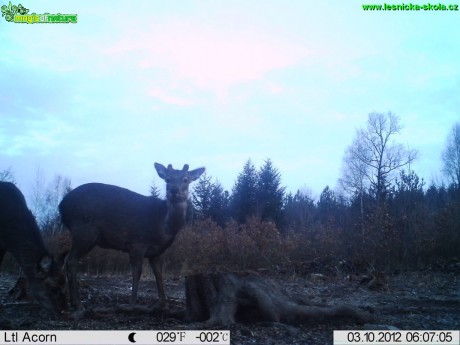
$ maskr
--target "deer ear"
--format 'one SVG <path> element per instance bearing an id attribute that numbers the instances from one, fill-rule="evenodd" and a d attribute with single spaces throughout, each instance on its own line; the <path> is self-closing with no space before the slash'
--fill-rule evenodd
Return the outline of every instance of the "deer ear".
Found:
<path id="1" fill-rule="evenodd" d="M 167 175 L 167 169 L 163 165 L 158 163 L 154 163 L 155 168 L 159 176 L 164 180 L 166 179 Z"/>
<path id="2" fill-rule="evenodd" d="M 194 181 L 198 179 L 205 171 L 205 169 L 203 166 L 202 168 L 198 168 L 189 172 L 188 175 L 192 181 Z"/>

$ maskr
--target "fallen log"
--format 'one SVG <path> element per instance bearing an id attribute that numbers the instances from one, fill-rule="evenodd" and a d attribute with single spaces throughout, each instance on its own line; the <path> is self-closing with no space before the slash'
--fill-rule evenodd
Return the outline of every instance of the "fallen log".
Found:
<path id="1" fill-rule="evenodd" d="M 222 326 L 235 323 L 268 322 L 298 323 L 321 322 L 338 319 L 350 319 L 359 323 L 369 322 L 370 316 L 354 307 L 343 305 L 330 307 L 305 305 L 303 301 L 291 297 L 277 284 L 254 273 L 239 273 L 227 272 L 227 273 L 197 274 L 185 277 L 186 291 L 187 317 L 191 322 L 205 322 L 210 326 Z"/>

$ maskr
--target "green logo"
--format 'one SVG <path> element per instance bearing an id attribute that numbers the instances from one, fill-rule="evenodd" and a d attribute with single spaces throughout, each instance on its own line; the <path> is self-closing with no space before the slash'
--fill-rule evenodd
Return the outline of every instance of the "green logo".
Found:
<path id="1" fill-rule="evenodd" d="M 25 23 L 29 24 L 38 23 L 77 23 L 77 14 L 52 14 L 48 13 L 40 14 L 35 13 L 29 14 L 29 9 L 25 8 L 22 4 L 17 5 L 12 5 L 11 0 L 8 6 L 4 5 L 1 7 L 2 17 L 5 17 L 5 20 L 9 22 L 20 23 Z"/>
<path id="2" fill-rule="evenodd" d="M 29 11 L 29 9 L 27 9 L 21 4 L 17 5 L 19 6 L 12 5 L 10 1 L 8 6 L 4 5 L 1 7 L 2 17 L 5 17 L 5 20 L 9 22 L 13 22 L 15 13 L 19 13 L 21 15 L 26 15 Z"/>

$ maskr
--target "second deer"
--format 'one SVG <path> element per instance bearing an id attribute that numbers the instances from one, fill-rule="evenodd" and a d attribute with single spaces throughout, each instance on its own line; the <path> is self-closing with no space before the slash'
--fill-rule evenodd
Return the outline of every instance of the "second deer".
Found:
<path id="1" fill-rule="evenodd" d="M 40 304 L 48 310 L 55 313 L 59 313 L 66 308 L 65 294 L 66 280 L 61 268 L 54 260 L 46 248 L 34 216 L 28 208 L 24 197 L 20 190 L 12 183 L 8 182 L 0 182 L 0 265 L 6 252 L 10 252 L 15 258 L 21 267 L 28 281 L 32 295 Z"/>
<path id="2" fill-rule="evenodd" d="M 142 265 L 144 257 L 148 259 L 155 276 L 161 306 L 165 306 L 166 300 L 162 276 L 162 266 L 160 256 L 172 243 L 177 233 L 183 228 L 185 224 L 189 184 L 199 178 L 206 168 L 200 168 L 189 171 L 189 166 L 185 164 L 182 170 L 174 170 L 170 164 L 167 168 L 156 162 L 155 167 L 158 174 L 166 183 L 166 200 L 161 200 L 153 196 L 147 197 L 117 186 L 95 183 L 91 183 L 80 186 L 68 193 L 60 203 L 59 208 L 64 226 L 69 229 L 72 237 L 72 246 L 66 260 L 71 307 L 78 310 L 83 309 L 81 303 L 77 280 L 77 267 L 79 259 L 85 255 L 95 246 L 120 250 L 129 253 L 133 281 L 132 285 L 131 304 L 136 303 L 139 280 L 142 272 Z"/>

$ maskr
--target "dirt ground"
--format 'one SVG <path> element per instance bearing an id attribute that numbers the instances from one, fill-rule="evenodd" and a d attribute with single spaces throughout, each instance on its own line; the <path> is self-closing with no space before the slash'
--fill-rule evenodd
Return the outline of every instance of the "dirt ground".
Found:
<path id="1" fill-rule="evenodd" d="M 390 326 L 405 330 L 460 330 L 460 274 L 456 272 L 446 273 L 426 271 L 387 276 L 387 286 L 376 290 L 371 290 L 359 283 L 361 277 L 310 275 L 306 277 L 292 276 L 272 276 L 266 279 L 273 279 L 282 285 L 289 294 L 299 294 L 308 297 L 314 303 L 323 303 L 327 305 L 342 303 L 356 306 L 370 313 L 374 319 L 370 324 L 361 325 L 345 322 L 288 325 L 277 323 L 238 324 L 230 326 L 232 344 L 333 344 L 333 329 L 379 329 Z M 169 308 L 167 313 L 161 313 L 138 310 L 134 311 L 118 307 L 128 304 L 132 279 L 129 275 L 119 276 L 81 276 L 81 290 L 83 303 L 87 311 L 83 317 L 78 320 L 67 316 L 60 317 L 46 316 L 37 304 L 27 300 L 16 300 L 8 292 L 15 284 L 17 277 L 0 271 L 0 329 L 33 330 L 125 330 L 204 329 L 202 324 L 189 324 L 184 321 L 185 301 L 185 288 L 183 279 L 171 278 L 165 280 Z M 153 307 L 157 297 L 155 283 L 151 278 L 143 277 L 139 289 L 139 305 Z"/>

